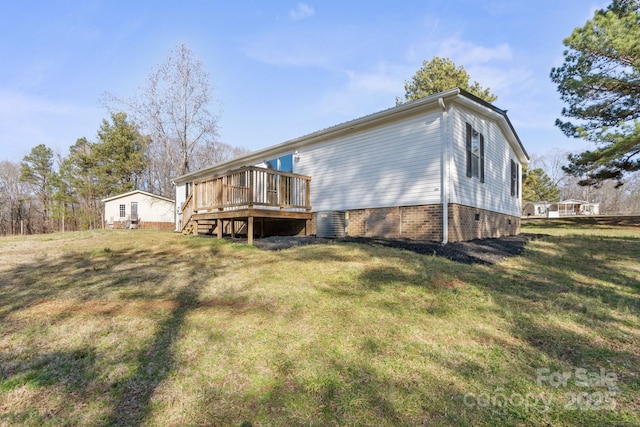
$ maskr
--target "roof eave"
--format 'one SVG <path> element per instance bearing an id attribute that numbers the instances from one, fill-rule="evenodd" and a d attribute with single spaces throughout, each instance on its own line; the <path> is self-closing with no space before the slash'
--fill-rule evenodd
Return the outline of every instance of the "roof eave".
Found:
<path id="1" fill-rule="evenodd" d="M 213 173 L 232 169 L 252 163 L 258 163 L 281 153 L 286 150 L 291 151 L 321 142 L 345 132 L 350 132 L 356 129 L 368 126 L 387 120 L 391 117 L 409 115 L 417 110 L 429 108 L 438 108 L 438 101 L 441 97 L 446 101 L 459 96 L 461 92 L 458 88 L 449 90 L 426 97 L 340 124 L 303 136 L 237 157 L 228 161 L 176 177 L 173 182 L 178 184 L 209 175 Z"/>
<path id="2" fill-rule="evenodd" d="M 466 99 L 463 103 L 472 108 L 478 110 L 483 110 L 485 114 L 495 117 L 499 121 L 507 135 L 510 135 L 514 138 L 508 138 L 519 159 L 523 164 L 528 165 L 530 158 L 511 122 L 507 115 L 507 112 L 480 98 L 468 92 L 461 90 L 462 99 Z"/>
<path id="3" fill-rule="evenodd" d="M 113 196 L 103 199 L 101 199 L 101 202 L 104 203 L 114 200 L 122 198 L 138 193 L 146 195 L 150 197 L 151 197 L 163 200 L 171 203 L 175 203 L 176 202 L 172 199 L 171 199 L 151 193 L 141 190 L 135 190 L 128 192 Z"/>
<path id="4" fill-rule="evenodd" d="M 470 93 L 458 88 L 455 88 L 397 106 L 334 126 L 253 152 L 235 158 L 215 165 L 176 177 L 173 181 L 176 185 L 206 176 L 238 168 L 246 165 L 259 163 L 277 155 L 281 155 L 285 151 L 294 151 L 298 149 L 322 142 L 346 132 L 351 132 L 357 129 L 383 122 L 393 117 L 401 117 L 415 113 L 416 111 L 434 108 L 440 108 L 439 103 L 440 98 L 446 103 L 452 100 L 459 100 L 464 104 L 472 107 L 488 116 L 496 118 L 501 124 L 505 132 L 510 135 L 508 139 L 516 152 L 520 161 L 526 165 L 529 161 L 529 156 L 511 123 L 505 111 L 500 109 Z"/>

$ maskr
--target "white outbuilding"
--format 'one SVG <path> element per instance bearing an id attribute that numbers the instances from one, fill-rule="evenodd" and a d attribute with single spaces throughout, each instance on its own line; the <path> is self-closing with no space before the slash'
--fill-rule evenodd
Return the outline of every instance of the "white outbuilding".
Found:
<path id="1" fill-rule="evenodd" d="M 173 230 L 175 222 L 175 202 L 171 199 L 139 190 L 138 190 L 103 199 L 104 207 L 104 226 L 109 229 L 128 228 L 161 229 Z"/>

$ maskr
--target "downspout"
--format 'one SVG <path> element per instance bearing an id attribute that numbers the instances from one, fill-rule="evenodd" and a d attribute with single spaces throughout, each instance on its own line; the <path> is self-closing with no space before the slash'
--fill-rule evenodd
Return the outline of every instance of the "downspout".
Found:
<path id="1" fill-rule="evenodd" d="M 446 124 L 447 114 L 444 100 L 442 97 L 438 99 L 438 103 L 442 110 L 440 128 L 442 147 L 441 170 L 441 193 L 442 215 L 442 231 L 443 235 L 442 244 L 446 244 L 448 241 L 448 201 L 449 197 L 448 174 L 448 147 L 449 145 L 446 136 Z"/>

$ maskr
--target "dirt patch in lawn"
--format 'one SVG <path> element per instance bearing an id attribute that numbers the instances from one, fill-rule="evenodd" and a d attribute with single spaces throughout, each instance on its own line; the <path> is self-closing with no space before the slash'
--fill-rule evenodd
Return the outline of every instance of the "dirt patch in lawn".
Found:
<path id="1" fill-rule="evenodd" d="M 280 250 L 293 247 L 313 244 L 354 243 L 366 245 L 376 245 L 406 250 L 421 254 L 441 256 L 454 261 L 467 264 L 494 264 L 508 257 L 520 255 L 523 251 L 528 241 L 543 236 L 539 234 L 522 234 L 515 236 L 509 236 L 487 239 L 479 239 L 462 242 L 448 243 L 444 245 L 437 242 L 365 237 L 350 237 L 334 239 L 318 238 L 311 236 L 274 236 L 254 240 L 254 245 L 258 248 L 264 250 Z"/>

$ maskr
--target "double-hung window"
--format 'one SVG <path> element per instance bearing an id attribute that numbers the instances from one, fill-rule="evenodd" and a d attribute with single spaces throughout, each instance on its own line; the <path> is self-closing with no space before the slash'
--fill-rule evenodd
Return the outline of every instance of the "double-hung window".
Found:
<path id="1" fill-rule="evenodd" d="M 120 218 L 122 218 L 126 217 L 126 205 L 124 204 L 120 204 L 119 207 L 119 212 Z"/>
<path id="2" fill-rule="evenodd" d="M 466 170 L 468 178 L 476 178 L 484 184 L 485 148 L 484 136 L 476 130 L 468 123 L 466 123 L 466 142 L 467 166 Z"/>

